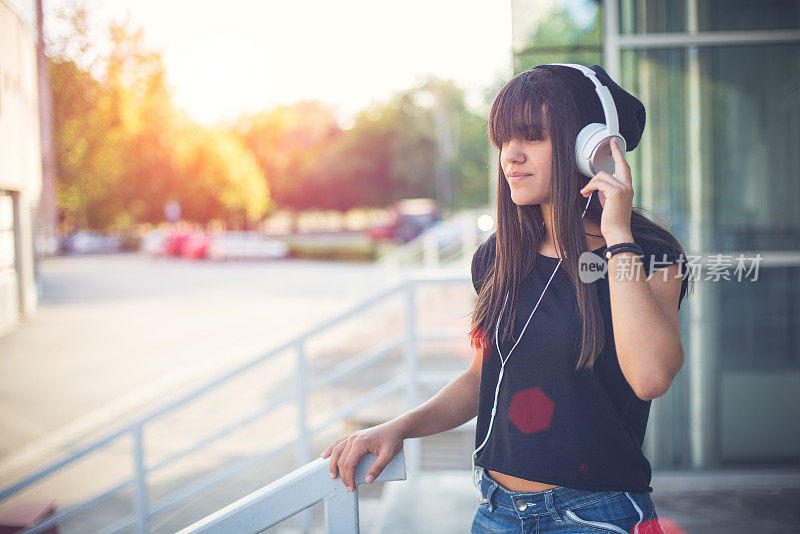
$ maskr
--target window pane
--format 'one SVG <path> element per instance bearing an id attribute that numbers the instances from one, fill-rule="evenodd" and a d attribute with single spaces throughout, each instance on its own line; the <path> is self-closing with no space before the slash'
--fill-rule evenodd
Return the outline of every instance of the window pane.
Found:
<path id="1" fill-rule="evenodd" d="M 512 26 L 515 72 L 520 72 L 539 64 L 557 62 L 573 62 L 587 65 L 602 64 L 602 11 L 599 3 L 591 0 L 578 0 L 571 2 L 554 2 L 538 0 L 514 0 L 512 4 Z"/>
<path id="2" fill-rule="evenodd" d="M 671 32 L 686 32 L 686 0 L 620 0 L 620 34 L 660 33 Z"/>
<path id="3" fill-rule="evenodd" d="M 796 0 L 698 0 L 698 30 L 703 31 L 769 30 L 774 29 L 800 29 L 800 2 Z"/>
<path id="4" fill-rule="evenodd" d="M 646 109 L 645 128 L 639 146 L 624 156 L 631 167 L 635 195 L 634 202 L 661 217 L 663 222 L 682 243 L 686 245 L 686 233 L 690 215 L 688 203 L 686 114 L 682 112 L 686 103 L 685 50 L 677 49 L 646 49 L 622 51 L 622 72 L 620 84 L 643 102 Z"/>
<path id="5" fill-rule="evenodd" d="M 710 287 L 720 310 L 735 310 L 736 313 L 719 313 L 714 337 L 719 356 L 718 363 L 720 371 L 800 371 L 800 309 L 797 305 L 800 300 L 800 267 L 761 267 L 756 282 L 751 275 L 738 282 L 730 269 L 730 280 L 705 281 Z"/>
<path id="6" fill-rule="evenodd" d="M 707 102 L 711 109 L 710 134 L 707 138 L 709 144 L 711 196 L 715 229 L 712 247 L 719 250 L 754 249 L 783 250 L 800 250 L 800 211 L 796 206 L 800 191 L 796 160 L 800 137 L 800 44 L 710 47 L 700 49 L 701 64 L 706 71 L 704 77 Z"/>
<path id="7" fill-rule="evenodd" d="M 697 0 L 697 30 L 702 31 L 728 31 L 749 30 L 800 29 L 800 3 L 796 0 Z M 692 5 L 685 0 L 620 0 L 620 33 L 627 34 L 685 32 L 689 30 L 687 23 L 687 9 Z"/>
<path id="8" fill-rule="evenodd" d="M 635 203 L 652 209 L 665 218 L 676 236 L 683 242 L 690 221 L 709 229 L 707 249 L 715 251 L 756 250 L 800 250 L 800 211 L 795 207 L 800 194 L 800 182 L 797 178 L 796 154 L 800 139 L 800 44 L 779 44 L 698 48 L 699 70 L 700 117 L 688 117 L 688 88 L 686 49 L 629 49 L 622 52 L 622 85 L 643 101 L 647 111 L 647 120 L 640 146 L 626 156 L 634 174 Z M 703 214 L 692 215 L 689 204 L 688 162 L 690 155 L 688 123 L 698 119 L 701 129 L 701 146 L 695 147 L 702 162 L 702 179 L 707 198 Z"/>

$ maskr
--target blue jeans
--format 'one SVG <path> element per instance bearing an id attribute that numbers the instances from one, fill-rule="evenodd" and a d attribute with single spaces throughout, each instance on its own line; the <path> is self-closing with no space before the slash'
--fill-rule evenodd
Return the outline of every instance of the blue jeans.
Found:
<path id="1" fill-rule="evenodd" d="M 598 491 L 559 487 L 536 492 L 519 492 L 509 490 L 490 477 L 483 469 L 479 468 L 482 472 L 480 484 L 481 496 L 471 527 L 471 534 L 512 534 L 588 533 L 611 532 L 621 534 L 663 534 L 657 519 L 655 508 L 648 492 Z"/>

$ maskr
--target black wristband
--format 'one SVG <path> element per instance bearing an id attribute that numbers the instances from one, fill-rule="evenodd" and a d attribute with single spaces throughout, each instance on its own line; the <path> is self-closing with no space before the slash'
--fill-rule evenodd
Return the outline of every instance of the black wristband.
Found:
<path id="1" fill-rule="evenodd" d="M 606 252 L 604 254 L 605 259 L 609 260 L 615 255 L 622 252 L 632 252 L 639 255 L 643 256 L 644 254 L 643 250 L 641 246 L 633 242 L 627 242 L 623 243 L 619 243 L 606 248 Z"/>

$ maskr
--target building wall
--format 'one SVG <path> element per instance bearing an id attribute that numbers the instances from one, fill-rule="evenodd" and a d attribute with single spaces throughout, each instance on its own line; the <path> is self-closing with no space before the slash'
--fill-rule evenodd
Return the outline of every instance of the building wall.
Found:
<path id="1" fill-rule="evenodd" d="M 32 228 L 40 198 L 42 180 L 39 123 L 36 51 L 30 28 L 9 5 L 0 0 L 0 335 L 14 328 L 18 321 L 34 312 L 37 300 L 37 293 L 34 278 L 34 253 Z"/>

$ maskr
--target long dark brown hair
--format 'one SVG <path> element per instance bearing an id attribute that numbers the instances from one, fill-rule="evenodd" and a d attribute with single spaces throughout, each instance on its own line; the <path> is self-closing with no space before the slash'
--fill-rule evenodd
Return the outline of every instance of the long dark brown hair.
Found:
<path id="1" fill-rule="evenodd" d="M 580 172 L 574 157 L 576 137 L 581 127 L 577 106 L 560 77 L 548 70 L 532 68 L 515 76 L 501 89 L 492 106 L 488 124 L 489 139 L 500 150 L 504 142 L 513 139 L 538 140 L 548 136 L 552 144 L 552 174 L 550 182 L 550 200 L 552 204 L 552 226 L 561 250 L 557 251 L 561 258 L 576 258 L 589 249 L 581 216 L 587 200 L 578 192 L 591 180 Z M 494 331 L 506 293 L 509 295 L 498 335 L 498 343 L 512 340 L 513 320 L 519 297 L 519 285 L 532 269 L 546 233 L 540 204 L 518 205 L 513 202 L 502 165 L 498 165 L 497 227 L 493 262 L 489 263 L 472 316 L 469 335 L 473 348 L 484 348 L 493 341 Z M 575 369 L 587 368 L 592 369 L 605 344 L 604 324 L 595 282 L 590 284 L 579 282 L 577 261 L 562 261 L 562 265 L 575 289 L 582 323 L 581 353 Z M 672 249 L 681 257 L 685 252 L 677 239 L 667 230 L 643 215 L 644 208 L 634 205 L 631 217 L 631 231 L 636 241 L 664 245 Z M 584 218 L 600 225 L 602 208 L 595 191 Z"/>

